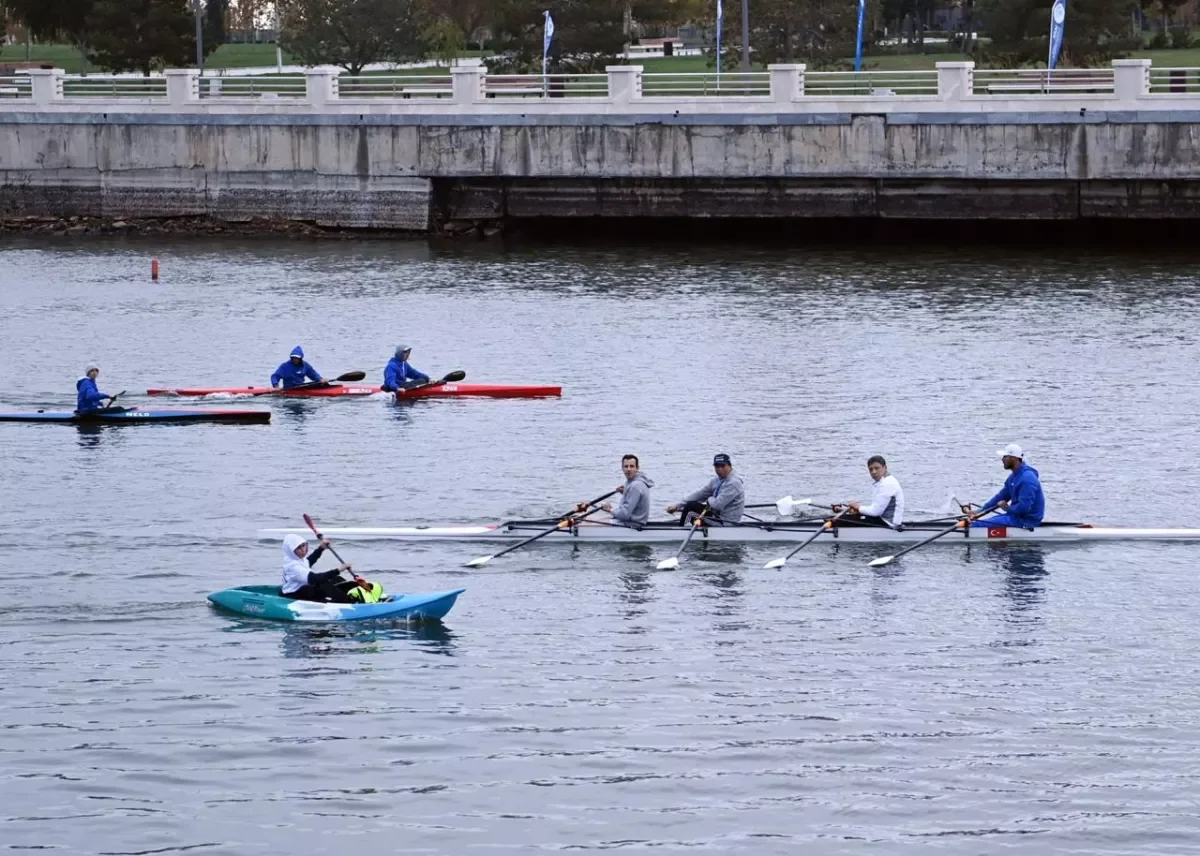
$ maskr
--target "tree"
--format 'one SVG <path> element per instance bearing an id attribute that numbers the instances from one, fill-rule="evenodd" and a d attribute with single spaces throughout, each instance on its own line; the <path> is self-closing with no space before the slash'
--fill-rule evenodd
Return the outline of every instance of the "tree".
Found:
<path id="1" fill-rule="evenodd" d="M 756 0 L 750 7 L 750 40 L 753 63 L 762 64 L 804 61 L 812 68 L 829 67 L 854 54 L 857 25 L 857 4 L 843 0 Z M 741 3 L 725 2 L 724 9 L 723 67 L 736 69 L 741 57 Z"/>
<path id="2" fill-rule="evenodd" d="M 204 12 L 204 29 L 203 33 L 206 50 L 210 44 L 214 48 L 225 42 L 226 34 L 227 0 L 207 0 Z"/>
<path id="3" fill-rule="evenodd" d="M 549 9 L 555 25 L 555 33 L 550 47 L 549 66 L 559 73 L 600 73 L 623 53 L 626 40 L 624 21 L 627 11 L 634 20 L 663 20 L 670 17 L 669 3 L 663 0 L 512 0 L 498 0 L 493 25 L 493 38 L 489 44 L 500 56 L 490 64 L 509 72 L 540 72 L 543 46 L 544 11 Z"/>
<path id="4" fill-rule="evenodd" d="M 27 27 L 34 37 L 44 40 L 64 39 L 77 47 L 86 42 L 86 20 L 94 5 L 95 0 L 4 0 L 8 6 L 10 14 Z"/>
<path id="5" fill-rule="evenodd" d="M 430 0 L 430 8 L 433 13 L 456 24 L 466 41 L 472 41 L 491 16 L 494 4 L 491 0 Z"/>
<path id="6" fill-rule="evenodd" d="M 279 45 L 308 65 L 334 64 L 343 67 L 352 75 L 360 75 L 367 65 L 376 62 L 400 62 L 419 59 L 427 53 L 423 35 L 427 31 L 429 15 L 421 0 L 277 0 L 283 27 Z"/>
<path id="7" fill-rule="evenodd" d="M 980 0 L 979 9 L 992 44 L 978 47 L 976 53 L 990 64 L 1011 67 L 1048 62 L 1051 0 Z M 1086 66 L 1105 63 L 1136 46 L 1130 35 L 1129 0 L 1071 0 L 1068 6 L 1060 64 L 1065 65 Z"/>
<path id="8" fill-rule="evenodd" d="M 85 21 L 86 25 L 84 47 L 89 61 L 112 71 L 140 71 L 147 75 L 156 68 L 189 66 L 193 64 L 196 50 L 194 17 L 187 0 L 96 0 Z M 208 51 L 216 47 L 206 45 Z"/>

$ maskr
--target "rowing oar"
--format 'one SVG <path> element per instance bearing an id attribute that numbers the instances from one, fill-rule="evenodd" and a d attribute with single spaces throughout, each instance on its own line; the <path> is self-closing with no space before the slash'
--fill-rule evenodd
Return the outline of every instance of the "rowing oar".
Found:
<path id="1" fill-rule="evenodd" d="M 573 521 L 581 520 L 602 510 L 598 507 L 576 517 L 581 508 L 596 506 L 618 492 L 614 490 L 589 502 L 575 507 L 569 512 L 561 516 L 552 527 L 513 545 L 497 553 L 476 558 L 466 563 L 465 567 L 474 568 L 481 567 L 491 560 L 499 557 L 518 549 L 566 527 Z"/>
<path id="2" fill-rule="evenodd" d="M 328 386 L 332 383 L 351 382 L 357 382 L 365 379 L 366 373 L 360 369 L 342 374 L 332 380 L 328 379 L 313 381 L 291 387 L 283 387 L 251 393 L 255 396 L 279 394 L 310 389 L 322 388 Z"/>
<path id="3" fill-rule="evenodd" d="M 303 518 L 309 527 L 317 537 L 319 542 L 325 540 L 324 537 L 317 528 L 313 520 L 309 514 L 304 513 Z M 353 578 L 360 586 L 370 585 L 369 583 L 351 570 L 350 571 Z M 347 564 L 332 546 L 331 544 L 327 547 L 340 564 Z"/>
<path id="4" fill-rule="evenodd" d="M 869 562 L 869 567 L 881 567 L 891 563 L 902 556 L 960 529 L 965 528 L 970 522 L 972 518 L 977 518 L 995 511 L 998 506 L 992 506 L 976 513 L 960 516 L 954 524 L 921 541 L 894 554 L 878 558 Z"/>
<path id="5" fill-rule="evenodd" d="M 770 569 L 776 569 L 781 568 L 785 565 L 787 560 L 791 558 L 798 553 L 815 540 L 818 536 L 824 532 L 832 530 L 836 521 L 849 511 L 848 507 L 832 517 L 825 520 L 822 526 L 815 531 L 812 535 L 797 547 L 784 557 L 772 560 L 765 564 L 763 568 Z"/>
<path id="6" fill-rule="evenodd" d="M 710 510 L 706 507 L 693 518 L 691 529 L 674 556 L 659 562 L 656 567 L 657 570 L 673 570 L 679 568 L 679 557 L 683 552 L 698 529 L 702 527 L 703 523 L 703 516 Z"/>
<path id="7" fill-rule="evenodd" d="M 443 385 L 447 383 L 456 383 L 465 379 L 466 375 L 464 371 L 457 370 L 449 373 L 442 378 L 437 380 L 431 380 L 400 388 L 396 392 L 397 397 L 401 397 L 406 393 L 411 391 L 430 387 Z"/>

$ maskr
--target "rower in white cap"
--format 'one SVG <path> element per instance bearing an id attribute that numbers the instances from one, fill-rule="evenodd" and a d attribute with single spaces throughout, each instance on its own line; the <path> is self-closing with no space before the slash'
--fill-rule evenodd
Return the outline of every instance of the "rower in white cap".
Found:
<path id="1" fill-rule="evenodd" d="M 1040 525 L 1044 516 L 1044 495 L 1037 470 L 1027 463 L 1022 447 L 1014 443 L 997 452 L 1005 469 L 1011 471 L 1001 490 L 984 504 L 983 508 L 999 507 L 1004 513 L 982 519 L 972 518 L 971 527 L 990 527 L 1009 526 L 1033 529 Z"/>
<path id="2" fill-rule="evenodd" d="M 110 402 L 117 397 L 100 392 L 96 382 L 100 369 L 96 363 L 89 363 L 86 369 L 85 376 L 79 379 L 76 384 L 77 392 L 77 402 L 76 413 L 81 414 L 96 412 L 101 409 L 100 403 L 106 400 Z"/>

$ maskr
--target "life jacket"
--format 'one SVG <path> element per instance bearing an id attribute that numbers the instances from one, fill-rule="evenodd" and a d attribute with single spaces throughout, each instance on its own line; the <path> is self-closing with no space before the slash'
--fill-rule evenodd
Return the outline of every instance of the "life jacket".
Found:
<path id="1" fill-rule="evenodd" d="M 382 584 L 374 582 L 368 582 L 365 588 L 362 586 L 356 586 L 348 591 L 347 594 L 351 601 L 365 603 L 376 603 L 380 602 L 384 594 L 384 590 Z"/>

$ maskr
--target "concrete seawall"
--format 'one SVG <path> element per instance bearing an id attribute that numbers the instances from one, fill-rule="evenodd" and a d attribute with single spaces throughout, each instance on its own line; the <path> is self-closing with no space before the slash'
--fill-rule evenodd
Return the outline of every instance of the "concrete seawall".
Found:
<path id="1" fill-rule="evenodd" d="M 139 106 L 57 103 L 44 110 L 20 102 L 0 106 L 0 218 L 82 216 L 116 218 L 202 216 L 231 221 L 262 217 L 341 227 L 424 231 L 525 218 L 662 217 L 999 219 L 1200 218 L 1200 94 L 1142 103 L 1110 94 L 1016 104 L 1010 99 L 985 111 L 975 102 L 941 98 L 835 100 L 783 110 L 773 99 L 722 105 L 689 103 L 690 110 L 665 110 L 655 101 L 535 105 L 479 110 L 409 104 L 355 113 L 353 103 L 332 112 L 294 104 L 257 110 L 238 105 Z"/>

